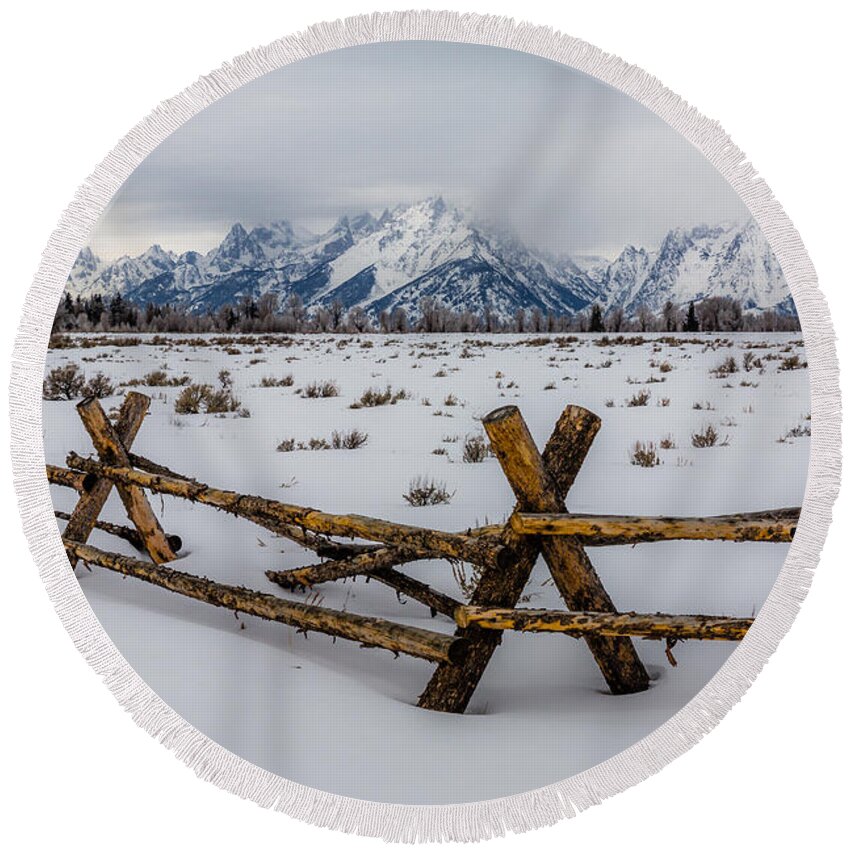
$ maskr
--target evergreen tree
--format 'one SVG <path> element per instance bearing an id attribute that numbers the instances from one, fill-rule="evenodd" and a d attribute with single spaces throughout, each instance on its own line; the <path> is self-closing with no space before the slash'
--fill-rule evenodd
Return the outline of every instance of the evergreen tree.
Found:
<path id="1" fill-rule="evenodd" d="M 685 332 L 698 332 L 700 327 L 696 315 L 695 307 L 693 301 L 690 301 L 687 317 L 684 328 Z"/>
<path id="2" fill-rule="evenodd" d="M 594 303 L 592 307 L 590 318 L 589 329 L 590 333 L 600 333 L 604 331 L 604 327 L 601 308 L 598 303 Z"/>

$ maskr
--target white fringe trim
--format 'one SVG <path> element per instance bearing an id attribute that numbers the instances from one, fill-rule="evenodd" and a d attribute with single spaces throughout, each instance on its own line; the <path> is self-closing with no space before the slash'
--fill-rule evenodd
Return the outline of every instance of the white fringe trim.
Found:
<path id="1" fill-rule="evenodd" d="M 586 43 L 546 28 L 499 17 L 432 11 L 411 11 L 359 16 L 315 26 L 239 56 L 164 103 L 126 135 L 77 192 L 50 239 L 28 295 L 14 350 L 11 383 L 11 417 L 13 469 L 25 534 L 54 606 L 75 644 L 133 719 L 203 778 L 228 791 L 312 824 L 393 841 L 472 841 L 553 824 L 647 778 L 699 741 L 743 695 L 791 624 L 807 591 L 825 538 L 840 477 L 840 392 L 832 323 L 810 260 L 797 232 L 763 180 L 716 122 L 709 120 L 645 72 Z M 523 51 L 565 64 L 613 86 L 649 108 L 697 147 L 714 165 L 746 203 L 782 265 L 801 319 L 809 367 L 812 421 L 811 455 L 802 517 L 792 546 L 776 583 L 744 641 L 707 685 L 673 718 L 628 750 L 567 780 L 528 793 L 470 804 L 419 806 L 374 803 L 330 794 L 281 778 L 229 752 L 191 726 L 157 696 L 122 657 L 94 615 L 70 567 L 60 541 L 45 473 L 41 417 L 41 388 L 51 323 L 71 266 L 101 214 L 122 183 L 161 141 L 208 105 L 250 81 L 290 63 L 336 49 L 377 42 L 415 39 L 478 43 Z"/>

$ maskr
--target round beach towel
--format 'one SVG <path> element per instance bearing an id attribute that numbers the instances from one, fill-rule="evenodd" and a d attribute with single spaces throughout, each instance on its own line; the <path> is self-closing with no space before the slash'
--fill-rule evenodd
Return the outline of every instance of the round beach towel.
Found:
<path id="1" fill-rule="evenodd" d="M 238 58 L 160 106 L 125 138 L 81 189 L 51 240 L 30 294 L 13 377 L 13 450 L 25 527 L 50 593 L 71 635 L 126 709 L 203 777 L 244 797 L 315 823 L 399 840 L 474 839 L 554 822 L 638 781 L 689 747 L 737 701 L 794 618 L 825 534 L 837 478 L 837 382 L 830 321 L 802 243 L 777 203 L 721 130 L 640 70 L 570 37 L 501 19 L 423 12 L 371 16 L 319 26 Z"/>

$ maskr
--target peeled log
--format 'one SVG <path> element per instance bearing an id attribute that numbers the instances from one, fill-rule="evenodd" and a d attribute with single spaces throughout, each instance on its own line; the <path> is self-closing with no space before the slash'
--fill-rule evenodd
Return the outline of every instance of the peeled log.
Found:
<path id="1" fill-rule="evenodd" d="M 769 511 L 702 517 L 646 517 L 606 515 L 517 512 L 511 518 L 511 526 L 518 534 L 529 535 L 566 536 L 585 546 L 629 545 L 670 540 L 687 540 L 791 543 L 800 517 L 800 508 L 788 508 Z"/>
<path id="2" fill-rule="evenodd" d="M 136 528 L 150 557 L 157 563 L 164 563 L 175 559 L 176 555 L 171 548 L 160 524 L 150 505 L 142 488 L 125 481 L 118 481 L 116 484 L 119 496 L 130 519 Z M 130 461 L 120 435 L 112 425 L 97 398 L 90 397 L 85 399 L 77 405 L 77 411 L 102 462 L 122 466 L 128 466 Z"/>
<path id="3" fill-rule="evenodd" d="M 497 457 L 517 499 L 518 510 L 525 512 L 564 512 L 565 490 L 576 478 L 572 433 L 587 433 L 591 440 L 599 428 L 599 417 L 579 406 L 569 406 L 560 417 L 553 436 L 556 449 L 546 448 L 553 467 L 551 473 L 536 446 L 519 409 L 512 405 L 495 410 L 483 418 L 483 423 Z M 595 611 L 616 613 L 616 608 L 585 551 L 578 542 L 564 537 L 540 537 L 540 546 L 555 583 L 568 608 L 575 611 Z M 649 677 L 629 638 L 587 634 L 587 643 L 612 693 L 627 694 L 646 690 L 649 686 Z M 564 452 L 569 460 L 559 466 L 552 455 L 560 457 Z"/>
<path id="4" fill-rule="evenodd" d="M 578 637 L 590 634 L 609 636 L 628 636 L 648 639 L 705 640 L 741 640 L 754 621 L 750 618 L 715 617 L 700 615 L 640 614 L 633 612 L 623 613 L 571 612 L 541 609 L 506 609 L 463 606 L 456 610 L 455 620 L 461 627 L 473 626 L 489 630 L 512 630 L 524 632 L 556 632 Z"/>
<path id="5" fill-rule="evenodd" d="M 417 702 L 420 707 L 438 711 L 462 713 L 466 708 L 493 654 L 501 641 L 501 632 L 469 628 L 459 628 L 456 634 L 470 640 L 467 658 L 459 665 L 440 664 Z M 539 538 L 521 538 L 508 529 L 508 539 L 511 562 L 507 567 L 489 566 L 482 571 L 471 600 L 472 605 L 513 607 L 518 603 L 538 559 L 540 548 Z M 557 472 L 561 495 L 565 496 L 576 476 L 591 446 L 599 427 L 599 418 L 583 408 L 568 406 L 562 415 L 548 443 L 544 455 L 552 444 L 555 448 L 550 461 Z"/>
<path id="6" fill-rule="evenodd" d="M 91 564 L 142 580 L 151 584 L 212 605 L 292 626 L 304 631 L 315 631 L 399 653 L 403 653 L 435 662 L 453 663 L 462 659 L 466 648 L 464 641 L 449 635 L 399 624 L 376 618 L 294 602 L 241 587 L 226 585 L 164 566 L 106 552 L 87 545 L 65 541 L 66 550 L 75 557 Z"/>
<path id="7" fill-rule="evenodd" d="M 46 473 L 49 483 L 71 488 L 81 493 L 85 492 L 84 483 L 86 477 L 83 473 L 48 464 L 46 466 Z"/>
<path id="8" fill-rule="evenodd" d="M 63 534 L 64 539 L 85 543 L 88 539 L 103 508 L 114 486 L 113 482 L 103 479 L 98 479 L 84 487 L 85 491 L 81 496 L 74 509 Z M 150 404 L 150 398 L 140 393 L 131 391 L 127 393 L 122 403 L 114 431 L 125 450 L 129 450 L 143 422 Z M 68 555 L 73 567 L 75 563 L 74 555 Z"/>
<path id="9" fill-rule="evenodd" d="M 268 528 L 268 521 L 292 525 L 320 534 L 374 540 L 394 546 L 414 549 L 447 558 L 481 564 L 504 565 L 504 548 L 494 535 L 473 536 L 411 526 L 379 519 L 351 514 L 343 515 L 328 514 L 311 508 L 282 503 L 260 497 L 214 488 L 202 483 L 152 474 L 124 466 L 106 465 L 80 456 L 71 451 L 67 459 L 68 465 L 75 469 L 94 474 L 111 481 L 134 485 L 156 492 L 208 505 L 253 521 Z"/>

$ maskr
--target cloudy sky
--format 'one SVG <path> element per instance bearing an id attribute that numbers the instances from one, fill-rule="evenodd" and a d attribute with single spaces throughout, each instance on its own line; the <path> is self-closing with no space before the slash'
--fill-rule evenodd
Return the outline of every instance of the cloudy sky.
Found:
<path id="1" fill-rule="evenodd" d="M 210 249 L 237 220 L 247 227 L 283 218 L 320 232 L 342 215 L 413 202 L 434 194 L 486 217 L 507 219 L 528 242 L 555 253 L 616 255 L 626 243 L 654 246 L 671 227 L 748 220 L 748 210 L 710 164 L 669 126 L 629 98 L 583 74 L 544 59 L 500 48 L 444 43 L 408 42 L 362 46 L 328 53 L 280 69 L 216 102 L 163 142 L 121 188 L 92 235 L 91 246 L 105 259 L 141 252 L 155 242 L 175 251 Z"/>

